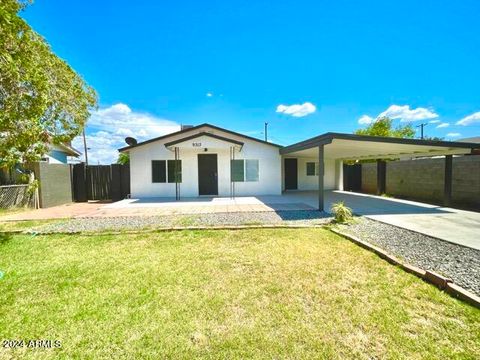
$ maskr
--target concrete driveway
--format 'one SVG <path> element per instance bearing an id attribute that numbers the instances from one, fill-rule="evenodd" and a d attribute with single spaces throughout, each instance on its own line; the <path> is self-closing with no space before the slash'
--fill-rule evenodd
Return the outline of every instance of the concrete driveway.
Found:
<path id="1" fill-rule="evenodd" d="M 422 233 L 431 236 L 462 245 L 480 250 L 480 212 L 475 212 L 443 207 L 410 201 L 342 191 L 326 191 L 325 196 L 325 209 L 329 209 L 334 202 L 343 201 L 357 214 L 386 223 Z M 316 205 L 318 197 L 316 190 L 306 192 L 290 192 L 283 194 L 284 201 L 303 202 L 312 206 Z"/>

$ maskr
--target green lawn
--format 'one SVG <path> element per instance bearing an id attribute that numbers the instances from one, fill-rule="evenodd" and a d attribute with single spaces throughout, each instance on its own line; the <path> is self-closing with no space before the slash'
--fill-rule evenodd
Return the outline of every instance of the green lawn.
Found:
<path id="1" fill-rule="evenodd" d="M 35 220 L 13 221 L 6 221 L 2 222 L 0 217 L 0 231 L 8 232 L 15 231 L 20 231 L 31 230 L 32 228 L 57 222 L 62 221 L 62 219 L 42 220 Z"/>
<path id="2" fill-rule="evenodd" d="M 323 229 L 265 229 L 233 231 L 189 231 L 109 236 L 36 236 L 18 235 L 0 244 L 0 268 L 5 274 L 0 283 L 0 339 L 56 339 L 62 342 L 62 348 L 46 350 L 18 349 L 14 351 L 0 349 L 0 358 L 16 357 L 41 359 L 54 357 L 91 359 L 140 358 L 296 358 L 355 359 L 386 358 L 442 359 L 453 358 L 472 359 L 480 357 L 480 310 L 461 302 L 378 258 L 373 254 Z"/>

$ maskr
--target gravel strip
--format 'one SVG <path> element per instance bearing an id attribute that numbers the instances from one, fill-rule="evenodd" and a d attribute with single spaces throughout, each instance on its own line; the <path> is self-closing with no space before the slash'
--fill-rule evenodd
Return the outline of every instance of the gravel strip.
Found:
<path id="1" fill-rule="evenodd" d="M 394 255 L 405 260 L 411 264 L 426 270 L 432 270 L 450 278 L 457 284 L 480 296 L 480 251 L 451 243 L 411 231 L 365 218 L 357 218 L 355 223 L 348 225 L 340 225 L 341 230 L 380 247 Z"/>
<path id="2" fill-rule="evenodd" d="M 90 232 L 110 230 L 120 231 L 123 230 L 130 230 L 153 229 L 170 227 L 211 226 L 234 225 L 260 225 L 285 224 L 318 225 L 327 223 L 331 221 L 330 215 L 316 211 L 301 211 L 256 212 L 215 213 L 188 215 L 148 216 L 106 217 L 76 218 L 31 229 L 38 233 L 67 232 Z"/>

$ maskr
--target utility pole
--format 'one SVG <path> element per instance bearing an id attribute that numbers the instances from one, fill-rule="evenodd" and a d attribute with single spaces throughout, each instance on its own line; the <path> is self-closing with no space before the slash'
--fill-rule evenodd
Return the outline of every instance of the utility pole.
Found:
<path id="1" fill-rule="evenodd" d="M 268 131 L 267 133 L 268 122 L 265 122 L 264 125 L 264 131 L 265 141 L 268 141 Z"/>
<path id="2" fill-rule="evenodd" d="M 86 140 L 85 129 L 83 129 L 83 138 L 84 146 L 85 162 L 88 167 L 88 150 Z"/>
<path id="3" fill-rule="evenodd" d="M 424 137 L 424 128 L 427 124 L 428 126 L 428 123 L 423 123 L 415 127 L 420 127 L 421 129 L 421 138 L 423 141 Z"/>

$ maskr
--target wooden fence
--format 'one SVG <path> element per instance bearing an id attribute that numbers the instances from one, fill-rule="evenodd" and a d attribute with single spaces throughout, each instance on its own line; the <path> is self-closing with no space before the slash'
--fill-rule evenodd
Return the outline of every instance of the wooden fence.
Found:
<path id="1" fill-rule="evenodd" d="M 129 165 L 111 164 L 113 165 L 91 165 L 87 166 L 83 163 L 74 165 L 72 169 L 72 184 L 74 201 L 79 202 L 84 202 L 90 200 L 110 200 L 117 201 L 126 198 L 130 193 L 130 180 Z"/>

